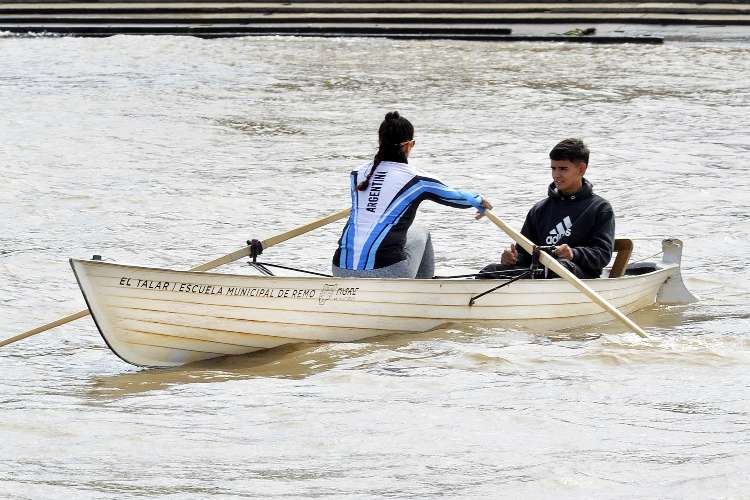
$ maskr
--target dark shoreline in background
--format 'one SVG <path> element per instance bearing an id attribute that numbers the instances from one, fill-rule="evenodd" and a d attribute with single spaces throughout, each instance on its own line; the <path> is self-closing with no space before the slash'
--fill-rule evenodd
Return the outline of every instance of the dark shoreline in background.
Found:
<path id="1" fill-rule="evenodd" d="M 307 0 L 290 2 L 230 1 L 213 0 L 193 2 L 123 0 L 119 1 L 63 1 L 35 2 L 12 0 L 0 2 L 0 31 L 17 34 L 101 37 L 121 34 L 160 35 L 189 35 L 209 38 L 258 35 L 345 37 L 353 36 L 406 39 L 443 39 L 489 41 L 560 41 L 594 43 L 635 43 L 658 44 L 664 41 L 663 32 L 675 34 L 674 39 L 704 37 L 709 26 L 713 37 L 722 38 L 722 33 L 731 32 L 733 38 L 750 39 L 750 0 L 704 1 L 699 3 L 617 2 L 608 0 L 539 2 L 524 0 L 510 2 L 472 1 L 430 2 L 426 1 L 404 2 L 393 0 L 378 1 L 318 2 Z M 682 26 L 681 35 L 664 27 Z"/>

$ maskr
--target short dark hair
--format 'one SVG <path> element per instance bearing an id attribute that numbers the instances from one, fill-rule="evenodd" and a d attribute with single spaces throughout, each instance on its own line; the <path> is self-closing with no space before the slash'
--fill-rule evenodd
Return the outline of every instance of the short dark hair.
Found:
<path id="1" fill-rule="evenodd" d="M 581 139 L 573 138 L 568 138 L 561 141 L 550 151 L 549 156 L 551 160 L 560 161 L 583 162 L 588 166 L 589 160 L 589 149 L 583 142 Z"/>

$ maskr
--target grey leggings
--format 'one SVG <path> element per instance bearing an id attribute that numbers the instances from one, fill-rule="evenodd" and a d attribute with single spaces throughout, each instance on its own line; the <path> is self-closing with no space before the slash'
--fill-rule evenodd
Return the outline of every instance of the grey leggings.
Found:
<path id="1" fill-rule="evenodd" d="M 434 252 L 429 232 L 422 226 L 413 223 L 407 233 L 405 248 L 406 258 L 403 260 L 386 267 L 369 270 L 351 270 L 332 265 L 332 274 L 337 277 L 384 278 L 406 278 L 431 279 L 434 275 Z"/>

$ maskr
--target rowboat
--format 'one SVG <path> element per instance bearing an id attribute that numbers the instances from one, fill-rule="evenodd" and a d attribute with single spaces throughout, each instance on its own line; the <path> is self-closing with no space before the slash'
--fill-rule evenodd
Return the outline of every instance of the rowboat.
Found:
<path id="1" fill-rule="evenodd" d="M 611 316 L 577 288 L 562 279 L 523 279 L 483 295 L 507 280 L 445 279 L 417 280 L 282 276 L 261 276 L 183 271 L 115 264 L 92 260 L 71 260 L 71 265 L 99 332 L 112 351 L 126 362 L 145 367 L 171 367 L 222 356 L 243 354 L 291 343 L 310 342 L 349 342 L 396 332 L 424 332 L 449 323 L 461 323 L 550 330 L 557 331 L 611 320 Z M 683 304 L 696 300 L 683 283 L 680 270 L 682 242 L 676 238 L 662 241 L 662 262 L 632 266 L 620 277 L 583 280 L 589 287 L 626 314 L 654 304 Z"/>

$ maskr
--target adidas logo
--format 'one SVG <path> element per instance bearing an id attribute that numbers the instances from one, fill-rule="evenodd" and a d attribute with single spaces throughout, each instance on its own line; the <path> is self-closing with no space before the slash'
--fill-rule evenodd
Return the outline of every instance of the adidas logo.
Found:
<path id="1" fill-rule="evenodd" d="M 565 236 L 570 236 L 572 229 L 572 222 L 569 216 L 566 216 L 563 220 L 556 225 L 549 233 L 546 239 L 546 243 L 549 245 L 555 245 Z"/>

